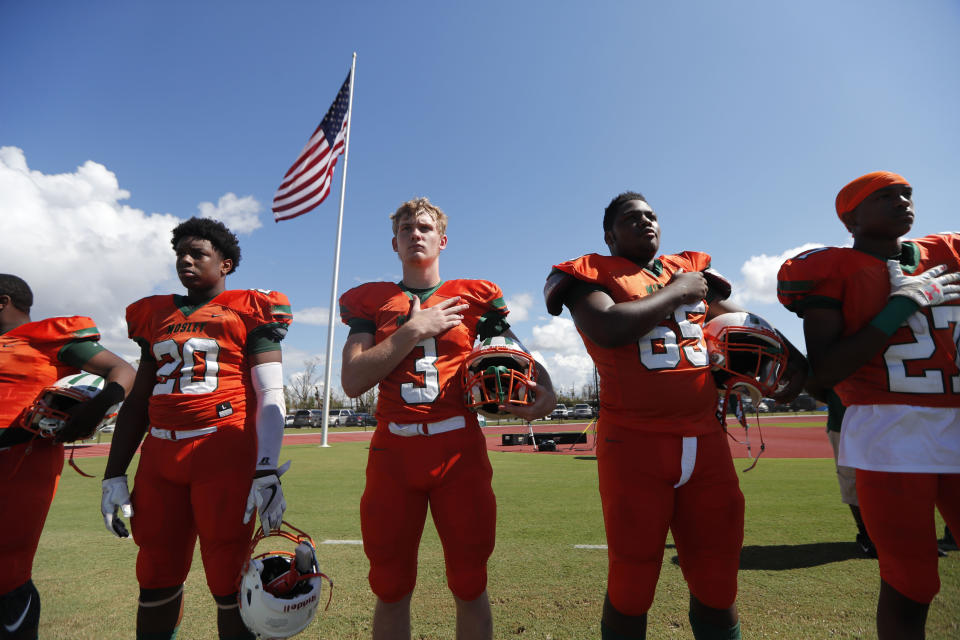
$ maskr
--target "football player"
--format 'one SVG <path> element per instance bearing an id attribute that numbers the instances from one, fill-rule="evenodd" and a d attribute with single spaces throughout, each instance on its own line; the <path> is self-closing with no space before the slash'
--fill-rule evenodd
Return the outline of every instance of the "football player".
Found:
<path id="1" fill-rule="evenodd" d="M 604 212 L 603 231 L 610 255 L 589 254 L 554 266 L 543 291 L 549 313 L 559 315 L 566 304 L 601 377 L 598 458 L 599 483 L 609 554 L 608 585 L 601 622 L 603 640 L 646 638 L 647 614 L 654 597 L 668 528 L 674 535 L 680 566 L 690 591 L 689 619 L 696 639 L 740 638 L 736 600 L 738 564 L 743 537 L 744 502 L 725 435 L 717 417 L 718 392 L 712 374 L 702 327 L 706 319 L 743 309 L 725 301 L 731 285 L 712 269 L 709 254 L 692 251 L 657 257 L 661 230 L 656 213 L 639 192 L 626 192 L 614 198 Z M 791 352 L 785 375 L 788 381 L 776 397 L 786 402 L 801 391 L 807 368 L 803 356 L 784 339 Z"/>
<path id="2" fill-rule="evenodd" d="M 184 582 L 189 571 L 195 543 L 199 539 L 206 580 L 215 601 L 220 638 L 253 638 L 238 615 L 237 581 L 250 544 L 257 509 L 264 532 L 279 528 L 285 506 L 277 465 L 285 416 L 280 343 L 292 319 L 288 300 L 282 293 L 257 290 L 226 290 L 226 277 L 238 267 L 241 255 L 236 236 L 219 221 L 191 218 L 173 229 L 172 244 L 176 254 L 176 271 L 187 295 L 161 295 L 144 298 L 127 307 L 128 335 L 141 346 L 142 354 L 133 389 L 120 411 L 103 482 L 102 514 L 108 530 L 123 538 L 128 534 L 119 515 L 131 516 L 132 535 L 139 548 L 136 569 L 140 592 L 136 625 L 138 638 L 163 639 L 174 638 L 182 615 Z M 126 469 L 145 435 L 132 496 L 128 493 Z"/>
<path id="3" fill-rule="evenodd" d="M 441 280 L 438 258 L 447 245 L 447 216 L 424 197 L 406 202 L 391 216 L 394 236 L 391 244 L 401 260 L 403 277 L 399 283 L 371 282 L 349 290 L 340 298 L 341 318 L 351 328 L 343 350 L 342 387 L 352 398 L 379 384 L 376 430 L 371 441 L 365 490 L 360 504 L 364 550 L 370 562 L 369 581 L 377 600 L 372 625 L 375 640 L 410 638 L 410 598 L 416 582 L 417 554 L 428 504 L 444 549 L 447 581 L 457 604 L 456 638 L 492 638 L 492 620 L 486 585 L 486 563 L 494 547 L 496 508 L 485 441 L 475 414 L 466 409 L 461 367 L 476 339 L 504 335 L 516 340 L 506 321 L 507 310 L 499 286 L 484 280 Z M 555 395 L 546 369 L 537 364 L 537 379 L 528 386 L 536 396 L 533 404 L 499 407 L 529 421 L 548 414 L 555 404 Z"/>
<path id="4" fill-rule="evenodd" d="M 41 599 L 31 579 L 32 564 L 44 523 L 55 493 L 64 461 L 64 443 L 89 437 L 111 406 L 123 400 L 134 381 L 134 368 L 99 344 L 99 330 L 90 318 L 78 316 L 31 321 L 32 291 L 24 280 L 14 275 L 0 273 L 0 512 L 5 520 L 0 535 L 0 638 L 37 638 Z M 73 407 L 68 419 L 52 438 L 40 438 L 25 429 L 24 416 L 36 398 L 59 379 L 82 370 L 103 377 L 107 382 L 98 395 Z"/>
<path id="5" fill-rule="evenodd" d="M 878 554 L 881 580 L 877 613 L 878 638 L 924 638 L 927 608 L 939 589 L 937 542 L 933 509 L 938 508 L 951 530 L 960 527 L 960 365 L 958 343 L 960 315 L 960 233 L 942 233 L 911 240 L 901 239 L 911 230 L 915 216 L 910 183 L 898 174 L 881 171 L 863 175 L 842 188 L 836 198 L 836 213 L 855 240 L 852 248 L 825 247 L 806 251 L 783 263 L 778 275 L 778 293 L 781 303 L 802 317 L 807 350 L 815 378 L 824 386 L 833 386 L 846 408 L 841 431 L 838 464 L 856 468 L 856 486 L 862 517 Z"/>
<path id="6" fill-rule="evenodd" d="M 856 545 L 864 555 L 871 558 L 876 558 L 876 550 L 868 534 L 861 515 L 856 489 L 856 470 L 850 467 L 837 464 L 842 422 L 845 408 L 840 398 L 832 388 L 824 388 L 817 385 L 815 376 L 808 376 L 806 389 L 810 395 L 827 405 L 828 413 L 826 430 L 833 452 L 841 501 L 849 506 L 854 521 L 858 531 L 855 538 Z"/>

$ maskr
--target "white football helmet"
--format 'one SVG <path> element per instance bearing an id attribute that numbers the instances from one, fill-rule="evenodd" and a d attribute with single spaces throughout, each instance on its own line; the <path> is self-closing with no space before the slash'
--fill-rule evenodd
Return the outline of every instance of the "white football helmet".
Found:
<path id="1" fill-rule="evenodd" d="M 532 404 L 534 395 L 529 386 L 536 376 L 534 360 L 517 342 L 505 336 L 497 336 L 480 341 L 465 360 L 463 367 L 463 384 L 466 396 L 465 403 L 470 410 L 493 417 L 507 413 L 498 409 L 498 405 L 508 405 L 523 406 Z"/>
<path id="2" fill-rule="evenodd" d="M 733 392 L 748 393 L 755 406 L 765 396 L 772 395 L 777 389 L 785 370 L 788 354 L 786 344 L 773 327 L 763 318 L 749 312 L 737 312 L 718 315 L 703 326 L 710 361 L 718 387 Z"/>
<path id="3" fill-rule="evenodd" d="M 72 410 L 78 405 L 98 395 L 105 385 L 104 378 L 93 374 L 82 372 L 81 373 L 64 377 L 42 390 L 24 415 L 22 425 L 24 429 L 36 433 L 42 437 L 53 437 L 63 428 L 70 419 Z M 97 426 L 95 431 L 116 417 L 119 403 L 108 409 L 103 419 Z"/>
<path id="4" fill-rule="evenodd" d="M 322 593 L 322 579 L 326 579 L 330 586 L 327 607 L 332 597 L 332 581 L 320 571 L 313 541 L 309 535 L 286 522 L 282 522 L 280 528 L 265 536 L 258 526 L 250 547 L 250 557 L 243 567 L 238 595 L 241 618 L 249 630 L 259 639 L 288 638 L 304 630 L 315 617 Z M 255 555 L 258 542 L 273 537 L 285 539 L 296 545 L 294 551 L 272 551 Z"/>

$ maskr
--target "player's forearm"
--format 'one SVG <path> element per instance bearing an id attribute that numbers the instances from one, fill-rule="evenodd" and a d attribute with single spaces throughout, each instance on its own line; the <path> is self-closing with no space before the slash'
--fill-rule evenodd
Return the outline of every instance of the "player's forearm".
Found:
<path id="1" fill-rule="evenodd" d="M 148 421 L 145 409 L 139 409 L 135 406 L 129 406 L 125 403 L 120 410 L 112 440 L 104 477 L 108 478 L 125 475 L 130 463 L 146 432 L 148 425 Z"/>
<path id="2" fill-rule="evenodd" d="M 419 338 L 416 332 L 404 325 L 381 342 L 367 347 L 357 341 L 348 340 L 345 346 L 341 370 L 341 385 L 349 398 L 357 397 L 376 385 L 393 371 L 419 342 Z"/>
<path id="3" fill-rule="evenodd" d="M 889 337 L 881 331 L 868 325 L 857 334 L 833 343 L 829 349 L 818 351 L 811 351 L 808 343 L 808 358 L 811 370 L 819 383 L 826 387 L 832 387 L 847 378 L 869 362 L 887 344 Z"/>
<path id="4" fill-rule="evenodd" d="M 256 423 L 258 450 L 256 467 L 258 471 L 265 470 L 276 470 L 283 437 L 285 409 L 285 401 L 283 395 L 283 379 L 282 366 L 279 361 L 262 362 L 251 367 L 251 378 L 257 400 L 257 412 Z"/>
<path id="5" fill-rule="evenodd" d="M 810 309 L 804 316 L 804 333 L 806 341 L 808 362 L 814 378 L 821 387 L 830 388 L 854 373 L 881 352 L 889 340 L 889 336 L 873 325 L 867 325 L 854 334 L 847 336 L 842 335 L 844 319 L 839 310 L 825 309 Z"/>
<path id="6" fill-rule="evenodd" d="M 587 336 L 593 342 L 604 348 L 614 348 L 635 342 L 650 332 L 683 302 L 682 292 L 678 288 L 666 287 L 654 294 L 640 299 L 627 302 L 613 303 L 609 297 L 603 296 L 611 304 L 603 304 L 600 294 L 590 294 L 573 306 L 571 312 L 577 325 Z"/>
<path id="7" fill-rule="evenodd" d="M 124 475 L 149 425 L 148 404 L 156 378 L 156 365 L 151 361 L 141 359 L 140 366 L 137 370 L 132 390 L 128 394 L 119 411 L 104 477 L 107 478 Z"/>

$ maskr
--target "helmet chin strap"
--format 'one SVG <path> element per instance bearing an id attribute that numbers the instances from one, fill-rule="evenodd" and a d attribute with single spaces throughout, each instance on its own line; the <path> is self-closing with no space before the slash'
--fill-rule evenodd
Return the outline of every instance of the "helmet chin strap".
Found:
<path id="1" fill-rule="evenodd" d="M 68 460 L 69 465 L 79 474 L 84 477 L 89 478 L 93 478 L 94 476 L 86 473 L 81 470 L 74 460 L 74 454 L 76 450 L 76 445 L 71 446 L 70 456 Z"/>
<path id="2" fill-rule="evenodd" d="M 746 445 L 748 457 L 753 459 L 753 464 L 743 470 L 744 473 L 753 469 L 757 464 L 760 457 L 765 451 L 765 444 L 760 426 L 759 411 L 754 404 L 754 411 L 757 429 L 760 439 L 760 445 L 758 455 L 753 458 L 749 433 L 749 427 L 745 413 L 743 409 L 742 395 L 724 389 L 717 416 L 725 432 L 735 443 Z M 728 405 L 731 401 L 738 421 L 743 428 L 745 433 L 744 441 L 737 440 L 728 430 L 726 419 Z"/>

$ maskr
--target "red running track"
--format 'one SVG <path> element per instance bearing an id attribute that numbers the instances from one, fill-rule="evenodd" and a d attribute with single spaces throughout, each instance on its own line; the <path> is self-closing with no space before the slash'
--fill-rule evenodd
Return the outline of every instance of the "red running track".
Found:
<path id="1" fill-rule="evenodd" d="M 766 447 L 763 456 L 769 458 L 832 458 L 833 454 L 825 433 L 826 415 L 787 415 L 783 416 L 760 416 L 760 428 Z M 527 428 L 517 425 L 484 427 L 488 449 L 493 451 L 533 453 L 533 445 L 501 446 L 502 433 L 528 433 Z M 67 456 L 73 448 L 75 458 L 107 456 L 109 444 L 99 444 L 82 444 L 67 448 Z M 328 443 L 370 441 L 373 431 L 340 432 L 334 429 L 328 433 Z M 562 424 L 542 424 L 534 426 L 534 433 L 579 432 L 587 428 L 587 423 L 566 423 Z M 319 444 L 323 441 L 321 433 L 285 433 L 283 445 Z M 593 433 L 588 435 L 588 444 L 560 445 L 556 454 L 583 455 L 592 455 Z M 755 419 L 750 419 L 750 439 L 754 456 L 759 450 L 760 438 Z M 738 440 L 744 441 L 744 430 L 734 420 L 730 420 L 728 426 L 730 434 Z M 747 458 L 746 447 L 731 440 L 730 445 L 734 458 Z M 796 426 L 779 426 L 791 423 L 801 423 Z"/>

